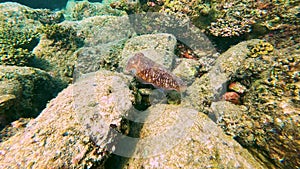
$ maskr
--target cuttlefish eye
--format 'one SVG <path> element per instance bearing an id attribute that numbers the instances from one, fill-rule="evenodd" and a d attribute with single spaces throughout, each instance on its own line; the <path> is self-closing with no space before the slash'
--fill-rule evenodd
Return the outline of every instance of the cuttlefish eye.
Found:
<path id="1" fill-rule="evenodd" d="M 135 68 L 133 68 L 129 70 L 129 73 L 134 76 L 136 75 L 137 71 Z"/>

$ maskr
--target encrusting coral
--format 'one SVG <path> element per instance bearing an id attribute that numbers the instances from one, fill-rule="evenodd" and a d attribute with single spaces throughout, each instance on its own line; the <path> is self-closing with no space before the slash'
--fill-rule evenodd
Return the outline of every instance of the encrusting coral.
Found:
<path id="1" fill-rule="evenodd" d="M 6 23 L 4 22 L 0 22 L 0 59 L 0 64 L 5 65 L 14 65 L 23 66 L 28 65 L 30 61 L 33 57 L 33 55 L 31 51 L 38 41 L 38 35 L 35 31 L 31 30 L 25 30 L 23 31 L 17 28 L 21 25 L 14 25 L 16 24 L 10 22 Z"/>

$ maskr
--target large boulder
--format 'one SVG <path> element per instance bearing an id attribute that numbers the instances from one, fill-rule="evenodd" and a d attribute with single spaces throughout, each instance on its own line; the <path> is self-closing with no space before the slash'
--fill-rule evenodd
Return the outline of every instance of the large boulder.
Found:
<path id="1" fill-rule="evenodd" d="M 27 167 L 36 168 L 46 168 L 50 166 L 54 168 L 79 168 L 101 166 L 107 157 L 108 144 L 113 142 L 115 137 L 110 130 L 115 130 L 114 125 L 117 129 L 121 124 L 121 117 L 124 112 L 131 107 L 131 94 L 127 85 L 129 79 L 121 74 L 103 71 L 88 75 L 79 80 L 76 84 L 70 86 L 64 90 L 54 99 L 48 104 L 46 109 L 35 119 L 29 123 L 23 132 L 19 132 L 14 136 L 0 144 L 0 148 L 1 156 L 0 155 L 1 166 L 5 168 Z"/>
<path id="2" fill-rule="evenodd" d="M 58 92 L 62 89 L 58 80 L 53 78 L 46 72 L 39 69 L 27 67 L 9 66 L 0 66 L 0 86 L 1 102 L 0 109 L 1 121 L 0 125 L 3 127 L 12 121 L 17 119 L 21 117 L 35 117 L 45 108 L 47 101 L 55 97 Z"/>
<path id="3" fill-rule="evenodd" d="M 299 87 L 298 83 L 299 79 L 298 75 L 299 53 L 292 47 L 278 51 L 274 49 L 271 44 L 256 39 L 239 43 L 220 55 L 215 64 L 209 72 L 196 80 L 187 90 L 187 101 L 198 110 L 208 114 L 227 134 L 232 136 L 242 145 L 248 149 L 259 159 L 269 167 L 276 168 L 295 168 L 299 167 L 299 160 L 296 160 L 299 153 L 299 143 L 297 139 L 299 132 L 297 125 L 299 120 L 299 109 L 297 105 L 299 102 Z M 232 94 L 234 89 L 236 93 L 233 97 L 239 101 L 234 103 L 239 105 L 235 105 L 226 101 L 226 94 Z M 236 82 L 243 84 L 245 86 L 239 86 Z M 235 85 L 235 89 L 231 87 Z"/>
<path id="4" fill-rule="evenodd" d="M 230 137 L 225 135 L 221 129 L 211 120 L 204 114 L 188 107 L 159 104 L 152 106 L 145 112 L 143 112 L 144 117 L 142 119 L 144 123 L 139 135 L 139 140 L 136 142 L 132 157 L 127 164 L 129 168 L 212 168 L 264 168 L 261 164 L 255 160 L 251 154 Z M 122 155 L 124 150 L 120 150 L 119 154 Z M 137 120 L 141 121 L 140 116 Z"/>

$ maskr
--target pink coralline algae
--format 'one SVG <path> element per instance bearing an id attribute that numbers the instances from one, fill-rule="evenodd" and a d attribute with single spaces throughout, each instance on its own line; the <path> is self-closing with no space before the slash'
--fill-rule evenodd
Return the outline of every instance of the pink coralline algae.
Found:
<path id="1" fill-rule="evenodd" d="M 222 97 L 223 99 L 232 103 L 236 104 L 240 104 L 240 97 L 238 93 L 234 92 L 226 92 Z"/>
<path id="2" fill-rule="evenodd" d="M 129 72 L 142 82 L 142 83 L 151 84 L 156 87 L 159 88 L 167 90 L 175 90 L 179 92 L 183 92 L 186 88 L 186 86 L 184 82 L 179 78 L 166 69 L 162 66 L 156 63 L 150 59 L 146 57 L 145 57 L 143 53 L 138 53 L 131 57 L 128 61 L 126 67 L 126 72 Z"/>

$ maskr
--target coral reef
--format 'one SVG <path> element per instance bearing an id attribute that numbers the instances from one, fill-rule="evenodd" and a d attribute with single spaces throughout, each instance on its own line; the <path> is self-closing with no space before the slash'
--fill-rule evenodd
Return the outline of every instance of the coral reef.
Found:
<path id="1" fill-rule="evenodd" d="M 38 9 L 36 10 L 24 10 L 23 12 L 26 17 L 26 18 L 36 20 L 42 23 L 43 24 L 56 24 L 62 22 L 64 19 L 63 13 L 61 11 L 55 12 L 45 9 Z"/>
<path id="2" fill-rule="evenodd" d="M 272 52 L 274 48 L 270 43 L 262 41 L 259 42 L 259 43 L 254 46 L 248 46 L 251 48 L 249 56 L 255 58 L 262 55 L 266 55 L 271 52 Z"/>
<path id="3" fill-rule="evenodd" d="M 139 3 L 125 0 L 118 2 L 114 2 L 110 5 L 114 8 L 124 10 L 129 14 L 147 12 L 157 12 L 170 14 L 180 18 L 189 17 L 194 25 L 201 29 L 205 29 L 207 33 L 217 37 L 238 37 L 249 33 L 252 38 L 264 34 L 270 31 L 284 29 L 284 28 L 299 24 L 298 14 L 299 15 L 298 5 L 296 1 L 287 2 L 285 1 L 272 2 L 266 1 L 252 1 L 254 0 L 240 1 L 237 0 L 233 1 L 204 1 L 184 0 L 172 1 L 168 0 L 150 1 L 142 1 Z"/>
<path id="4" fill-rule="evenodd" d="M 66 9 L 64 12 L 64 14 L 67 20 L 73 20 L 73 21 L 77 20 L 81 20 L 85 18 L 96 16 L 107 15 L 116 16 L 120 16 L 125 14 L 125 12 L 120 10 L 114 9 L 113 9 L 108 5 L 110 4 L 93 3 L 86 1 L 68 1 L 67 6 L 66 4 Z"/>
<path id="5" fill-rule="evenodd" d="M 83 37 L 79 37 L 74 29 L 70 27 L 65 27 L 61 25 L 56 24 L 50 25 L 47 24 L 47 25 L 41 27 L 36 30 L 41 34 L 42 34 L 48 39 L 53 41 L 53 46 L 58 46 L 56 47 L 64 48 L 67 50 L 74 50 L 84 45 L 83 44 L 84 39 Z"/>
<path id="6" fill-rule="evenodd" d="M 73 55 L 76 50 L 84 44 L 84 38 L 78 35 L 77 33 L 72 27 L 63 25 L 54 24 L 52 25 L 46 25 L 39 28 L 38 30 L 42 35 L 40 42 L 34 49 L 33 52 L 36 56 L 34 61 L 32 65 L 39 68 L 49 72 L 52 76 L 56 78 L 60 78 L 64 84 L 62 85 L 66 86 L 67 84 L 72 82 L 74 67 L 76 59 L 76 56 Z"/>
<path id="7" fill-rule="evenodd" d="M 151 0 L 152 1 L 107 0 L 101 4 L 84 1 L 69 1 L 67 8 L 61 11 L 36 10 L 14 3 L 0 3 L 0 128 L 19 117 L 30 117 L 38 115 L 49 100 L 70 83 L 75 82 L 48 104 L 47 108 L 35 120 L 23 119 L 14 122 L 0 133 L 0 163 L 9 167 L 44 168 L 50 166 L 57 168 L 100 168 L 104 165 L 128 168 L 160 168 L 164 167 L 185 168 L 299 168 L 299 116 L 300 109 L 299 6 L 297 1 L 256 1 L 250 0 L 238 1 Z M 186 92 L 169 91 L 165 93 L 148 84 L 141 83 L 138 79 L 123 74 L 127 65 L 134 74 L 150 83 L 148 70 L 154 70 L 150 75 L 157 81 L 156 86 L 178 90 L 180 85 L 165 86 L 170 83 L 170 71 L 188 84 Z M 121 155 L 129 148 L 128 157 L 139 155 L 146 156 L 155 153 L 149 158 L 125 158 L 113 156 L 108 163 L 106 161 L 111 152 Z M 219 55 L 214 48 L 215 45 L 220 51 L 245 39 L 252 39 L 238 44 Z M 146 56 L 139 59 L 139 63 L 131 63 L 136 53 Z M 140 64 L 161 65 L 144 70 Z M 155 139 L 157 135 L 159 142 L 147 142 L 149 137 Z M 135 140 L 131 143 L 125 142 L 128 136 Z M 214 46 L 204 34 L 215 41 Z M 179 135 L 177 131 L 184 131 L 184 136 Z M 173 136 L 179 140 L 169 138 L 164 136 Z M 254 39 L 259 36 L 264 40 Z M 32 66 L 37 68 L 23 67 Z"/>
<path id="8" fill-rule="evenodd" d="M 3 65 L 15 65 L 22 66 L 29 65 L 30 62 L 33 57 L 32 50 L 37 44 L 38 40 L 38 34 L 33 30 L 23 30 L 18 28 L 23 26 L 12 22 L 6 22 L 2 20 L 0 23 L 0 64 Z"/>

